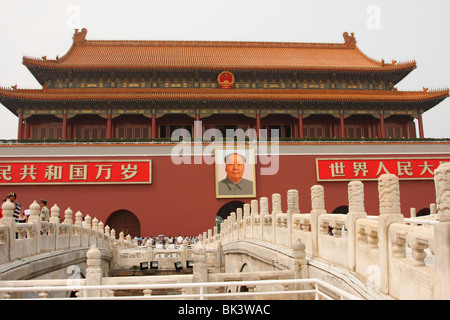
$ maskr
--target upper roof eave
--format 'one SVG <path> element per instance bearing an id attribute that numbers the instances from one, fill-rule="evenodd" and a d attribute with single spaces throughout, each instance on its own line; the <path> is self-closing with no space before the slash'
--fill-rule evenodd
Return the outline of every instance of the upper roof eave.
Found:
<path id="1" fill-rule="evenodd" d="M 444 99 L 449 97 L 449 88 L 431 90 L 425 89 L 421 91 L 373 90 L 303 89 L 207 89 L 143 88 L 112 88 L 56 89 L 22 89 L 1 87 L 0 92 L 0 100 L 4 99 L 38 101 L 72 101 L 95 100 L 99 101 L 108 100 L 222 100 L 243 100 L 310 101 L 381 101 L 404 102 L 425 101 L 437 99 Z"/>
<path id="2" fill-rule="evenodd" d="M 404 63 L 386 63 L 369 58 L 356 45 L 356 40 L 353 34 L 343 33 L 345 43 L 308 43 L 274 42 L 210 41 L 116 41 L 86 40 L 87 29 L 76 30 L 73 39 L 73 44 L 67 53 L 62 57 L 51 60 L 44 57 L 40 58 L 24 57 L 22 63 L 30 69 L 37 68 L 52 70 L 155 70 L 159 69 L 176 70 L 223 70 L 308 71 L 386 72 L 397 72 L 410 71 L 416 68 L 416 61 L 411 61 Z"/>

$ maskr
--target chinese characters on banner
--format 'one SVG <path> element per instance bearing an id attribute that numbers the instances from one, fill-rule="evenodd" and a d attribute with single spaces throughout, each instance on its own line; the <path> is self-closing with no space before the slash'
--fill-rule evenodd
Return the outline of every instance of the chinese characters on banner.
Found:
<path id="1" fill-rule="evenodd" d="M 372 158 L 358 159 L 349 159 L 316 159 L 317 181 L 362 180 L 376 180 L 383 174 L 395 174 L 401 179 L 418 180 L 434 178 L 434 170 L 438 168 L 441 163 L 450 162 L 450 158 L 414 158 L 394 159 L 382 158 L 376 159 Z"/>
<path id="2" fill-rule="evenodd" d="M 151 183 L 151 160 L 143 161 L 136 160 L 128 161 L 98 161 L 51 161 L 19 162 L 0 162 L 0 185 L 6 184 L 11 185 L 50 184 L 131 184 Z"/>

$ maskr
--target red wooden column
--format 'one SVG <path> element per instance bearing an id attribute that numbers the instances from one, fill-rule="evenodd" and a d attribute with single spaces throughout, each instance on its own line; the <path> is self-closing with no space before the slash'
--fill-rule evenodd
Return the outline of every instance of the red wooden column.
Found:
<path id="1" fill-rule="evenodd" d="M 23 135 L 22 139 L 27 140 L 25 139 L 30 139 L 31 134 L 30 131 L 31 131 L 30 124 L 25 120 L 24 119 L 23 130 Z"/>
<path id="2" fill-rule="evenodd" d="M 303 116 L 303 112 L 299 112 L 298 125 L 298 137 L 300 138 L 304 138 L 304 127 Z"/>
<path id="3" fill-rule="evenodd" d="M 201 138 L 203 133 L 202 126 L 200 120 L 200 113 L 198 109 L 196 112 L 196 116 L 194 124 L 194 138 Z"/>
<path id="4" fill-rule="evenodd" d="M 157 138 L 157 131 L 156 116 L 156 112 L 154 111 L 152 112 L 151 127 L 151 138 Z"/>
<path id="5" fill-rule="evenodd" d="M 381 138 L 385 138 L 385 127 L 384 114 L 380 114 L 380 136 Z"/>
<path id="6" fill-rule="evenodd" d="M 258 138 L 260 138 L 261 121 L 260 114 L 260 110 L 257 110 L 256 113 L 256 133 Z"/>
<path id="7" fill-rule="evenodd" d="M 110 113 L 108 113 L 107 118 L 107 130 L 106 134 L 107 139 L 111 139 L 112 137 L 112 117 Z"/>
<path id="8" fill-rule="evenodd" d="M 19 113 L 18 118 L 18 133 L 17 140 L 22 140 L 23 138 L 23 131 L 24 127 L 23 118 L 23 113 Z"/>
<path id="9" fill-rule="evenodd" d="M 345 138 L 345 126 L 344 115 L 342 112 L 340 115 L 340 136 L 341 138 Z"/>
<path id="10" fill-rule="evenodd" d="M 67 139 L 67 116 L 66 112 L 63 113 L 62 126 L 62 139 Z"/>
<path id="11" fill-rule="evenodd" d="M 420 112 L 418 115 L 418 120 L 419 134 L 419 138 L 424 138 L 424 131 L 423 124 L 422 115 Z"/>

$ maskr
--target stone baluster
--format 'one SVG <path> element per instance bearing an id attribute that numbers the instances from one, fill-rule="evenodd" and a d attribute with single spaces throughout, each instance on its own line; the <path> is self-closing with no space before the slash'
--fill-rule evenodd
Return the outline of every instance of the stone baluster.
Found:
<path id="1" fill-rule="evenodd" d="M 378 218 L 378 245 L 380 256 L 380 288 L 383 293 L 388 294 L 389 290 L 389 226 L 393 223 L 404 223 L 404 218 L 401 213 L 400 204 L 400 199 L 399 180 L 397 176 L 392 174 L 384 174 L 379 177 L 378 182 L 380 216 Z"/>
<path id="2" fill-rule="evenodd" d="M 84 227 L 90 230 L 91 230 L 92 226 L 92 219 L 88 213 L 85 217 L 85 220 Z"/>
<path id="3" fill-rule="evenodd" d="M 124 233 L 122 230 L 119 234 L 118 245 L 119 243 L 118 249 L 121 250 L 125 248 L 125 244 Z"/>
<path id="4" fill-rule="evenodd" d="M 206 249 L 204 245 L 201 236 L 198 241 L 195 245 L 193 249 L 193 258 L 194 262 L 193 269 L 193 282 L 196 283 L 204 282 L 208 282 L 208 273 L 206 261 L 207 255 Z M 194 289 L 195 293 L 199 293 L 199 289 Z M 206 294 L 207 290 L 205 287 L 204 291 Z"/>
<path id="5" fill-rule="evenodd" d="M 73 224 L 73 212 L 70 207 L 68 207 L 65 212 L 65 216 L 64 223 L 65 225 L 69 225 L 72 226 Z"/>
<path id="6" fill-rule="evenodd" d="M 264 221 L 265 215 L 269 214 L 268 213 L 268 198 L 266 197 L 261 197 L 260 200 L 260 239 L 263 240 L 264 240 Z"/>
<path id="7" fill-rule="evenodd" d="M 300 240 L 302 239 L 298 239 L 293 243 L 292 250 L 293 259 L 293 263 L 294 279 L 308 279 L 308 270 L 306 256 L 306 248 L 305 244 Z M 296 290 L 305 290 L 307 285 L 300 284 L 296 284 L 295 287 Z M 312 289 L 311 287 L 307 289 Z"/>
<path id="8" fill-rule="evenodd" d="M 236 210 L 237 222 L 237 226 L 238 230 L 237 235 L 237 240 L 241 240 L 239 239 L 244 238 L 246 237 L 242 235 L 246 234 L 245 233 L 245 220 L 243 220 L 243 209 L 241 208 L 237 208 Z"/>
<path id="9" fill-rule="evenodd" d="M 69 206 L 65 211 L 64 214 L 64 219 L 63 224 L 69 227 L 65 230 L 68 232 L 69 238 L 68 246 L 70 247 L 72 246 L 71 242 L 73 231 L 73 212 Z"/>
<path id="10" fill-rule="evenodd" d="M 104 234 L 105 232 L 104 227 L 104 223 L 101 221 L 99 221 L 97 228 L 98 232 L 97 241 L 97 246 L 101 248 L 104 248 Z"/>
<path id="11" fill-rule="evenodd" d="M 321 231 L 319 224 L 319 216 L 325 214 L 326 214 L 325 206 L 324 191 L 324 187 L 320 185 L 315 185 L 311 187 L 311 208 L 312 206 L 310 221 L 311 227 L 312 245 L 312 249 L 311 253 L 313 257 L 318 257 L 318 241 L 319 235 Z"/>
<path id="12" fill-rule="evenodd" d="M 434 177 L 436 193 L 436 209 L 440 223 L 435 225 L 434 226 L 434 235 L 435 271 L 435 299 L 450 300 L 450 163 L 444 163 L 435 170 L 435 177 Z"/>
<path id="13" fill-rule="evenodd" d="M 93 244 L 87 253 L 87 258 L 86 281 L 86 286 L 96 286 L 102 284 L 102 278 L 101 255 L 101 251 Z M 86 290 L 86 297 L 101 297 L 101 290 Z"/>
<path id="14" fill-rule="evenodd" d="M 411 209 L 410 207 L 410 218 L 415 218 L 417 217 L 416 212 L 416 208 L 412 207 Z"/>
<path id="15" fill-rule="evenodd" d="M 92 245 L 91 242 L 91 231 L 92 224 L 91 226 L 92 220 L 89 214 L 88 213 L 85 217 L 84 226 L 85 230 L 83 231 L 86 235 L 87 239 L 87 244 L 88 246 Z"/>
<path id="16" fill-rule="evenodd" d="M 145 289 L 143 290 L 144 296 L 151 296 L 152 294 L 152 290 L 150 289 Z"/>
<path id="17" fill-rule="evenodd" d="M 430 215 L 434 215 L 437 214 L 436 204 L 435 203 L 431 203 L 430 206 Z"/>
<path id="18" fill-rule="evenodd" d="M 292 189 L 287 191 L 287 197 L 288 204 L 287 217 L 287 234 L 288 238 L 287 245 L 289 248 L 292 247 L 292 215 L 295 214 L 300 214 L 299 205 L 299 197 L 298 190 Z"/>
<path id="19" fill-rule="evenodd" d="M 34 223 L 35 225 L 36 235 L 35 239 L 36 243 L 36 253 L 40 253 L 40 247 L 41 235 L 40 237 L 41 223 L 40 210 L 41 210 L 40 206 L 35 200 L 30 206 L 30 215 L 28 219 L 29 224 L 30 223 Z"/>
<path id="20" fill-rule="evenodd" d="M 129 248 L 131 248 L 132 240 L 130 239 L 132 239 L 130 234 L 129 233 L 126 237 L 126 241 L 128 249 Z"/>
<path id="21" fill-rule="evenodd" d="M 187 239 L 183 239 L 182 244 L 182 248 L 181 257 L 182 263 L 185 267 L 186 265 L 186 261 L 189 260 L 188 247 L 188 243 Z M 147 247 L 149 248 L 150 246 L 150 248 L 152 247 L 151 245 Z"/>
<path id="22" fill-rule="evenodd" d="M 235 212 L 231 212 L 229 217 L 230 223 L 231 237 L 231 241 L 237 240 L 238 239 L 237 232 L 236 218 L 236 214 Z"/>
<path id="23" fill-rule="evenodd" d="M 52 208 L 50 210 L 50 215 L 49 222 L 53 225 L 50 225 L 50 234 L 54 236 L 54 240 L 55 242 L 54 247 L 57 251 L 59 248 L 59 240 L 58 238 L 59 234 L 60 214 L 60 208 L 56 205 L 58 204 L 54 204 Z"/>
<path id="24" fill-rule="evenodd" d="M 94 231 L 98 231 L 98 220 L 95 216 L 93 220 L 92 218 L 92 230 Z"/>
<path id="25" fill-rule="evenodd" d="M 274 243 L 275 244 L 277 240 L 276 237 L 277 219 L 277 215 L 282 213 L 281 206 L 281 195 L 277 193 L 273 194 L 272 195 L 272 243 Z"/>
<path id="26" fill-rule="evenodd" d="M 366 229 L 367 238 L 367 242 L 369 246 L 369 248 L 378 248 L 379 238 L 378 231 L 376 228 L 369 226 L 367 226 Z"/>
<path id="27" fill-rule="evenodd" d="M 58 204 L 54 204 L 50 211 L 51 215 L 49 221 L 51 223 L 57 224 L 57 226 L 60 222 L 60 208 L 56 205 Z"/>
<path id="28" fill-rule="evenodd" d="M 251 208 L 251 239 L 253 239 L 257 238 L 259 234 L 256 230 L 258 216 L 258 200 L 254 199 L 252 199 L 250 204 Z"/>
<path id="29" fill-rule="evenodd" d="M 212 230 L 213 229 L 208 229 L 208 241 L 211 242 L 212 242 L 213 235 Z"/>
<path id="30" fill-rule="evenodd" d="M 357 239 L 356 224 L 356 220 L 360 218 L 366 218 L 367 216 L 365 211 L 364 200 L 364 184 L 360 181 L 351 181 L 348 185 L 348 195 L 349 211 L 347 215 L 346 224 L 345 224 L 348 231 L 348 267 L 353 271 L 355 271 L 356 263 L 356 245 Z"/>
<path id="31" fill-rule="evenodd" d="M 407 229 L 403 229 L 405 230 L 393 230 L 391 233 L 392 253 L 392 257 L 395 258 L 406 258 L 406 245 Z"/>
<path id="32" fill-rule="evenodd" d="M 93 235 L 94 239 L 94 243 L 90 243 L 91 246 L 94 245 L 97 247 L 98 247 L 98 220 L 95 216 L 92 220 L 91 233 L 91 238 Z"/>
<path id="33" fill-rule="evenodd" d="M 425 262 L 424 261 L 427 255 L 425 251 L 424 251 L 428 246 L 428 241 L 420 238 L 415 232 L 409 232 L 407 235 L 407 241 L 408 245 L 412 248 L 413 264 L 415 266 L 424 266 Z"/>
<path id="34" fill-rule="evenodd" d="M 216 224 L 213 228 L 213 236 L 215 242 L 217 240 L 218 232 L 218 227 Z"/>
<path id="35" fill-rule="evenodd" d="M 251 228 L 250 209 L 250 204 L 246 203 L 245 203 L 243 207 L 244 217 L 244 238 L 246 239 L 251 238 Z"/>
<path id="36" fill-rule="evenodd" d="M 76 226 L 81 228 L 83 225 L 83 216 L 81 212 L 80 211 L 76 211 L 78 212 L 75 215 L 75 226 Z"/>

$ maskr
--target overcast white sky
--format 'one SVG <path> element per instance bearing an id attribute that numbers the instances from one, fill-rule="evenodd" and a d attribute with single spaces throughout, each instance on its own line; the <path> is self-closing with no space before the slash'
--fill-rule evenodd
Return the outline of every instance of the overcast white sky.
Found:
<path id="1" fill-rule="evenodd" d="M 389 62 L 393 59 L 399 61 L 416 60 L 418 68 L 396 86 L 401 90 L 420 90 L 424 87 L 431 88 L 450 88 L 450 0 L 392 0 L 388 1 L 344 0 L 303 1 L 287 0 L 159 0 L 129 0 L 125 1 L 109 0 L 0 0 L 0 86 L 9 86 L 17 84 L 19 88 L 40 88 L 39 84 L 22 64 L 23 55 L 38 57 L 46 55 L 51 59 L 65 54 L 71 46 L 74 28 L 88 28 L 87 40 L 211 40 L 311 42 L 343 43 L 342 32 L 355 32 L 358 47 L 371 58 Z M 425 137 L 450 138 L 450 98 L 424 114 Z M 0 104 L 0 139 L 17 139 L 17 117 Z"/>

